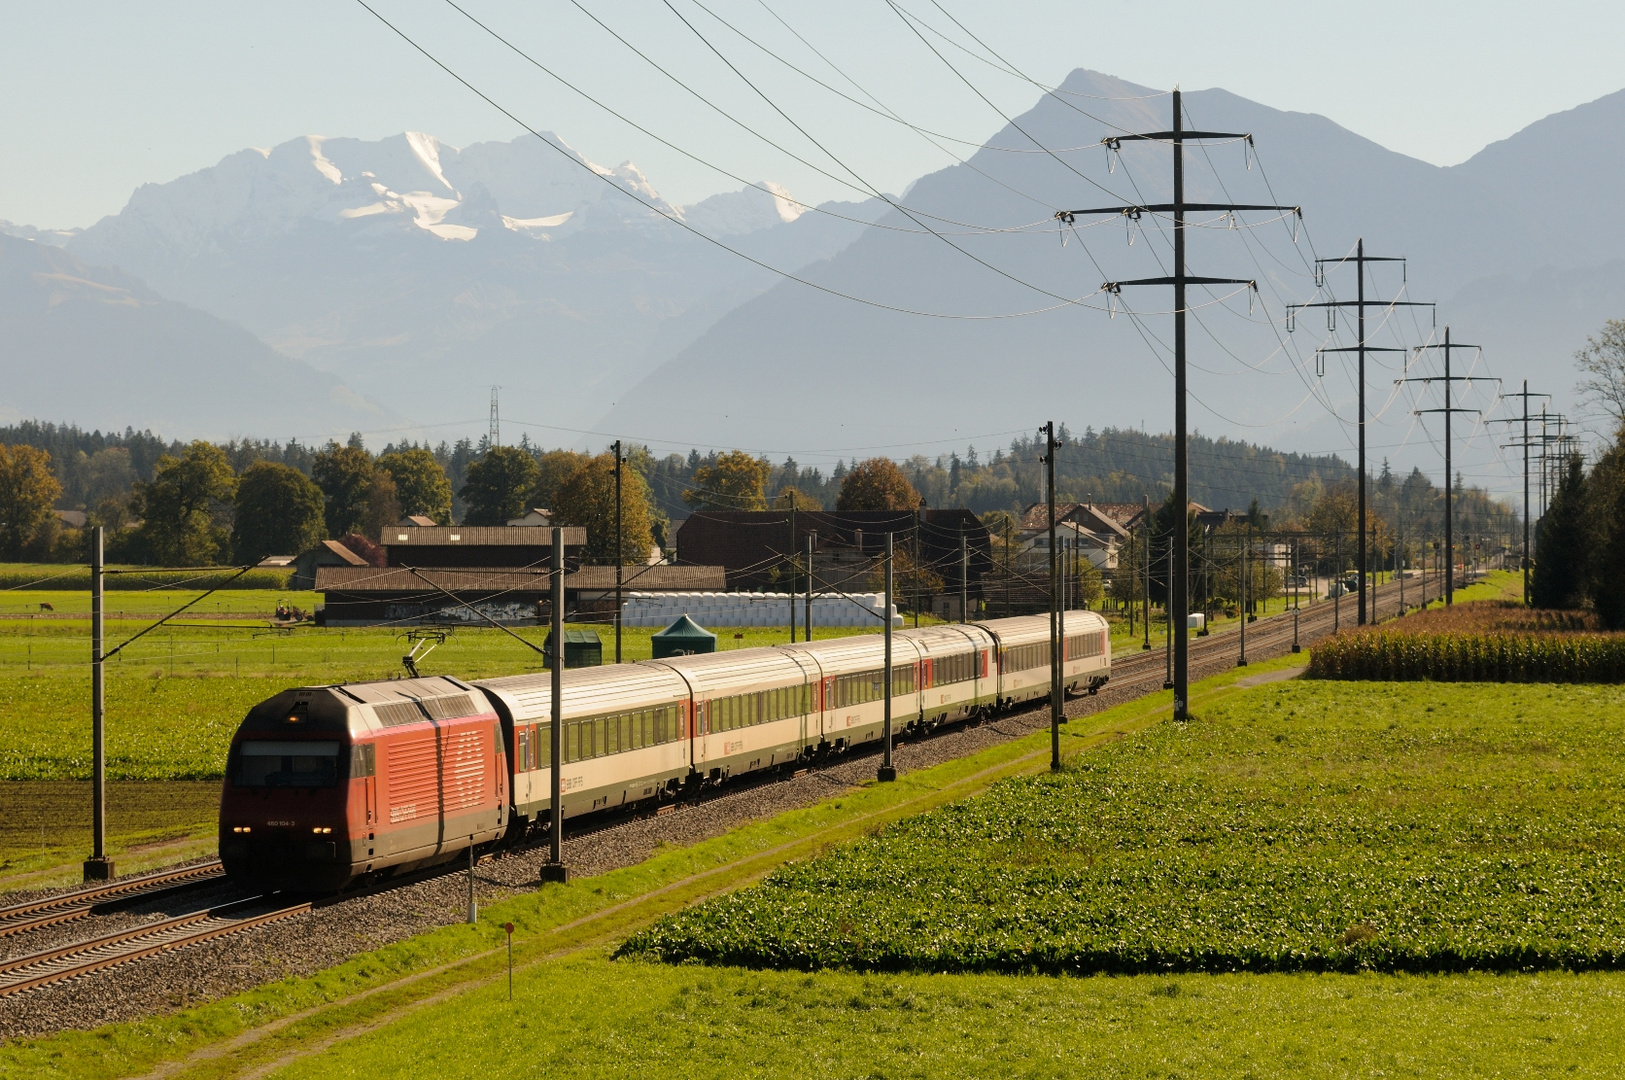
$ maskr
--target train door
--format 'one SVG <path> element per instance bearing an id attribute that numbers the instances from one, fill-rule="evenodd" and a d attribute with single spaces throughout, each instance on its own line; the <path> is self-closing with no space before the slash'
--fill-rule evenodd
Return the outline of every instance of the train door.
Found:
<path id="1" fill-rule="evenodd" d="M 710 729 L 709 720 L 709 701 L 695 700 L 693 707 L 693 722 L 691 726 L 691 761 L 696 768 L 707 759 L 706 751 L 707 737 Z"/>
<path id="2" fill-rule="evenodd" d="M 369 841 L 374 837 L 378 821 L 377 806 L 376 744 L 371 742 L 355 744 L 352 753 L 352 776 L 362 779 L 362 801 L 364 809 L 364 822 Z"/>
<path id="3" fill-rule="evenodd" d="M 820 731 L 826 741 L 834 741 L 831 730 L 832 726 L 832 720 L 829 714 L 835 706 L 836 700 L 835 686 L 836 682 L 836 676 L 830 676 L 822 679 L 819 689 L 819 700 L 817 704 L 820 720 Z"/>

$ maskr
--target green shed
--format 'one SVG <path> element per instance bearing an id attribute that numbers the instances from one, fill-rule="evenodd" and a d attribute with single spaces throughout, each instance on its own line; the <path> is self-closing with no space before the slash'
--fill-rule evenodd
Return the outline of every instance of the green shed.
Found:
<path id="1" fill-rule="evenodd" d="M 564 630 L 565 664 L 566 669 L 591 666 L 602 666 L 602 643 L 596 631 L 574 629 Z M 553 634 L 550 632 L 544 645 L 549 668 L 554 654 Z"/>
<path id="2" fill-rule="evenodd" d="M 712 653 L 716 651 L 717 636 L 696 624 L 685 614 L 665 629 L 651 636 L 653 659 L 705 653 Z"/>

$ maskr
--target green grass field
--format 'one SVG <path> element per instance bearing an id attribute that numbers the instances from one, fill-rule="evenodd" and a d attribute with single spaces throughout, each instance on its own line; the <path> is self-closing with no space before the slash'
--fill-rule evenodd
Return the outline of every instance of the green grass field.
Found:
<path id="1" fill-rule="evenodd" d="M 77 879 L 80 862 L 90 853 L 92 844 L 90 819 L 91 785 L 86 781 L 0 782 L 0 891 L 68 884 Z M 175 781 L 163 783 L 110 783 L 107 790 L 108 853 L 116 858 L 120 875 L 215 852 L 220 783 Z"/>
<path id="2" fill-rule="evenodd" d="M 586 955 L 522 974 L 511 1004 L 501 983 L 459 998 L 457 1009 L 435 1009 L 275 1072 L 283 1080 L 387 1076 L 474 1080 L 495 1074 L 557 1077 L 746 1076 L 826 1078 L 1147 1077 L 1287 1077 L 1531 1075 L 1610 1076 L 1625 1057 L 1625 975 L 1429 978 L 1385 976 L 1205 976 L 1068 979 L 975 975 L 798 974 L 618 963 Z"/>
<path id="3" fill-rule="evenodd" d="M 1459 974 L 1165 974 L 1085 977 L 1012 974 L 807 973 L 610 959 L 617 942 L 657 918 L 812 854 L 829 842 L 862 847 L 877 827 L 937 817 L 932 806 L 963 807 L 981 786 L 1021 773 L 1043 775 L 1049 739 L 1041 734 L 753 824 L 691 848 L 666 848 L 645 864 L 488 906 L 479 927 L 452 926 L 356 958 L 328 972 L 135 1024 L 0 1046 L 0 1074 L 63 1080 L 92 1080 L 162 1071 L 177 1080 L 242 1076 L 303 1077 L 649 1076 L 962 1077 L 1006 1076 L 1255 1077 L 1618 1075 L 1625 1055 L 1625 973 Z M 1098 763 L 1166 718 L 1165 694 L 1067 725 L 1062 751 L 1077 765 Z M 1266 673 L 1279 661 L 1203 682 L 1192 689 L 1199 725 L 1218 727 L 1220 714 L 1276 714 L 1280 683 L 1238 691 L 1236 681 Z M 1434 686 L 1406 735 L 1423 773 L 1450 769 L 1462 741 L 1432 720 L 1460 687 Z M 1527 788 L 1538 801 L 1589 798 L 1568 770 L 1590 744 L 1565 737 L 1531 750 L 1547 788 Z M 1301 753 L 1303 772 L 1324 771 L 1327 803 L 1378 766 L 1368 747 L 1321 747 L 1320 763 Z M 1482 738 L 1482 767 L 1462 777 L 1441 821 L 1460 821 L 1453 805 L 1483 795 L 1505 750 Z M 1546 714 L 1488 699 L 1464 702 L 1491 734 L 1522 710 L 1533 726 Z M 508 1002 L 501 921 L 517 924 L 515 998 Z M 1228 783 L 1278 760 L 1214 757 Z M 1268 802 L 1280 793 L 1266 786 L 1240 802 Z M 1414 856 L 1425 847 L 1419 840 L 1397 854 Z"/>

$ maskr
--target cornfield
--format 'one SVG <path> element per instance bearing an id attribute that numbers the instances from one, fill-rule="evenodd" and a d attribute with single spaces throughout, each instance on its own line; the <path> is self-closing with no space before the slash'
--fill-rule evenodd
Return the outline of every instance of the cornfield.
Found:
<path id="1" fill-rule="evenodd" d="M 1625 683 L 1625 635 L 1595 632 L 1595 617 L 1586 612 L 1529 610 L 1515 604 L 1488 601 L 1408 616 L 1403 621 L 1329 639 L 1313 647 L 1308 674 L 1312 677 L 1339 680 L 1571 683 Z"/>

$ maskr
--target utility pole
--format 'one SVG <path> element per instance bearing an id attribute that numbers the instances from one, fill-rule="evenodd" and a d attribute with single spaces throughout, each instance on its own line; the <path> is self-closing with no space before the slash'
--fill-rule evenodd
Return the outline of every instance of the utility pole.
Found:
<path id="1" fill-rule="evenodd" d="M 105 843 L 106 810 L 105 793 L 105 718 L 104 647 L 104 528 L 96 525 L 92 530 L 91 545 L 92 723 L 93 731 L 93 854 L 83 865 L 83 880 L 87 882 L 111 880 L 115 875 L 115 864 L 106 854 Z"/>
<path id="2" fill-rule="evenodd" d="M 1050 699 L 1052 750 L 1051 771 L 1060 771 L 1059 728 L 1063 719 L 1064 705 L 1062 686 L 1062 618 L 1059 599 L 1058 554 L 1056 543 L 1055 486 L 1055 456 L 1060 444 L 1055 436 L 1053 420 L 1039 430 L 1045 437 L 1046 447 L 1043 459 L 1046 466 L 1047 527 L 1049 566 L 1050 664 L 1051 688 Z"/>
<path id="3" fill-rule="evenodd" d="M 960 590 L 961 608 L 959 621 L 963 624 L 969 622 L 968 611 L 968 545 L 962 522 L 960 537 Z"/>
<path id="4" fill-rule="evenodd" d="M 1500 381 L 1492 378 L 1475 378 L 1467 376 L 1452 376 L 1451 369 L 1453 352 L 1458 349 L 1480 350 L 1481 346 L 1452 343 L 1450 325 L 1444 327 L 1444 340 L 1442 345 L 1425 345 L 1416 347 L 1418 351 L 1437 348 L 1443 351 L 1445 370 L 1444 376 L 1407 378 L 1399 381 L 1428 383 L 1441 381 L 1444 385 L 1445 405 L 1441 408 L 1415 411 L 1418 416 L 1427 413 L 1443 413 L 1445 418 L 1444 458 L 1445 478 L 1445 513 L 1444 517 L 1445 579 L 1444 601 L 1447 608 L 1453 604 L 1454 580 L 1453 516 L 1453 476 L 1451 468 L 1451 422 L 1454 412 L 1480 412 L 1452 405 L 1452 385 L 1457 382 Z"/>
<path id="5" fill-rule="evenodd" d="M 804 640 L 810 643 L 812 639 L 813 556 L 817 536 L 816 532 L 810 532 L 807 539 L 806 553 L 807 561 L 807 572 L 805 586 L 805 613 Z"/>
<path id="6" fill-rule="evenodd" d="M 1337 634 L 1340 629 L 1340 599 L 1344 587 L 1341 578 L 1341 547 L 1342 535 L 1339 530 L 1335 541 L 1336 558 L 1333 587 L 1336 591 L 1333 596 L 1334 602 L 1334 618 L 1333 635 Z"/>
<path id="7" fill-rule="evenodd" d="M 790 508 L 788 541 L 785 550 L 790 553 L 788 560 L 791 570 L 791 579 L 787 597 L 788 605 L 789 643 L 796 644 L 797 622 L 795 611 L 796 593 L 796 573 L 798 560 L 795 554 L 796 550 L 795 504 L 792 498 Z"/>
<path id="8" fill-rule="evenodd" d="M 615 637 L 615 664 L 622 663 L 623 566 L 624 554 L 622 495 L 622 468 L 624 463 L 621 439 L 614 442 L 615 463 L 616 537 L 615 568 L 615 610 L 614 615 Z"/>
<path id="9" fill-rule="evenodd" d="M 1397 262 L 1404 266 L 1405 258 L 1368 256 L 1364 255 L 1363 238 L 1357 239 L 1355 258 L 1316 259 L 1316 286 L 1324 286 L 1326 265 L 1353 262 L 1357 272 L 1357 299 L 1353 301 L 1332 301 L 1288 306 L 1286 327 L 1289 333 L 1294 329 L 1296 310 L 1302 308 L 1327 308 L 1329 330 L 1335 330 L 1335 313 L 1338 308 L 1354 307 L 1357 315 L 1357 342 L 1355 346 L 1317 350 L 1317 362 L 1323 353 L 1356 353 L 1358 360 L 1357 382 L 1358 386 L 1358 495 L 1357 526 L 1359 533 L 1357 556 L 1358 574 L 1358 626 L 1367 623 L 1367 593 L 1368 553 L 1367 549 L 1366 376 L 1366 356 L 1368 352 L 1407 352 L 1404 348 L 1371 346 L 1366 343 L 1366 307 L 1435 306 L 1430 302 L 1365 299 L 1366 264 L 1374 262 Z M 1317 363 L 1317 375 L 1324 375 L 1323 368 Z"/>
<path id="10" fill-rule="evenodd" d="M 1078 215 L 1119 215 L 1134 221 L 1146 213 L 1173 215 L 1173 274 L 1166 276 L 1103 283 L 1102 289 L 1113 297 L 1125 286 L 1168 285 L 1174 289 L 1174 406 L 1175 428 L 1173 557 L 1177 570 L 1169 584 L 1169 603 L 1183 621 L 1188 610 L 1189 523 L 1188 451 L 1187 438 L 1186 288 L 1191 285 L 1240 284 L 1256 290 L 1256 281 L 1188 275 L 1186 271 L 1186 214 L 1193 211 L 1231 213 L 1249 210 L 1290 211 L 1301 216 L 1301 208 L 1294 206 L 1239 204 L 1190 203 L 1184 199 L 1184 143 L 1216 139 L 1253 141 L 1250 134 L 1188 130 L 1184 128 L 1181 93 L 1177 88 L 1172 93 L 1172 130 L 1111 136 L 1101 139 L 1109 151 L 1118 151 L 1125 140 L 1170 143 L 1172 151 L 1173 201 L 1165 204 L 1150 204 L 1058 211 L 1055 217 L 1068 224 Z M 1188 721 L 1188 640 L 1181 634 L 1174 647 L 1174 720 Z"/>
<path id="11" fill-rule="evenodd" d="M 568 869 L 562 861 L 562 837 L 563 819 L 562 796 L 563 738 L 562 679 L 565 651 L 564 643 L 563 530 L 560 526 L 551 529 L 551 614 L 553 649 L 550 658 L 551 691 L 550 714 L 550 799 L 549 860 L 539 868 L 541 882 L 568 883 Z"/>
<path id="12" fill-rule="evenodd" d="M 1523 600 L 1526 607 L 1530 606 L 1531 571 L 1532 567 L 1530 543 L 1530 453 L 1531 442 L 1529 428 L 1530 419 L 1529 404 L 1531 398 L 1550 398 L 1550 394 L 1530 393 L 1526 378 L 1519 393 L 1502 395 L 1506 397 L 1522 399 L 1522 416 L 1503 419 L 1499 422 L 1512 423 L 1522 421 L 1522 439 L 1516 442 L 1503 444 L 1502 448 L 1521 447 L 1523 452 L 1523 541 L 1522 558 Z"/>
<path id="13" fill-rule="evenodd" d="M 1165 681 L 1163 685 L 1163 689 L 1173 689 L 1173 646 L 1172 623 L 1172 602 L 1165 604 Z M 1173 573 L 1173 554 L 1172 545 L 1168 545 L 1167 554 L 1167 564 L 1166 571 L 1170 590 Z"/>
<path id="14" fill-rule="evenodd" d="M 1250 522 L 1244 543 L 1241 560 L 1240 597 L 1240 629 L 1238 667 L 1247 666 L 1246 651 L 1246 632 L 1249 614 L 1248 607 L 1251 581 L 1249 560 L 1251 541 L 1251 527 Z"/>
<path id="15" fill-rule="evenodd" d="M 499 412 L 499 386 L 493 385 L 491 388 L 489 418 L 489 445 L 493 448 L 500 445 Z"/>
<path id="16" fill-rule="evenodd" d="M 883 724 L 883 761 L 878 771 L 877 779 L 882 782 L 890 782 L 896 780 L 896 770 L 892 761 L 893 739 L 892 711 L 893 707 L 893 642 L 892 609 L 894 580 L 893 575 L 893 551 L 894 533 L 888 532 L 885 537 L 884 585 L 885 591 L 883 609 L 884 631 L 884 668 L 883 689 L 884 701 Z"/>
<path id="17" fill-rule="evenodd" d="M 1148 496 L 1143 496 L 1144 503 L 1143 516 L 1144 562 L 1145 572 L 1144 576 L 1142 622 L 1143 637 L 1142 651 L 1149 651 L 1151 647 L 1149 634 L 1150 612 L 1150 598 L 1152 555 L 1151 546 L 1151 520 Z"/>

